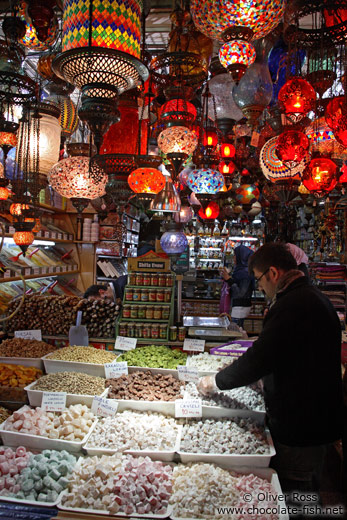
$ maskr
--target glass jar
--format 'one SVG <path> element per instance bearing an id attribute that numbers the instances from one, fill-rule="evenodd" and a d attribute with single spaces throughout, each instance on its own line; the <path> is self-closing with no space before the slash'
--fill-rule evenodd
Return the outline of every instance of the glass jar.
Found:
<path id="1" fill-rule="evenodd" d="M 131 305 L 130 316 L 133 319 L 137 319 L 138 317 L 138 307 L 137 305 L 133 305 L 132 307 Z"/>
<path id="2" fill-rule="evenodd" d="M 124 305 L 123 310 L 123 318 L 130 318 L 131 312 L 131 306 L 129 305 Z"/>
<path id="3" fill-rule="evenodd" d="M 146 307 L 143 305 L 139 305 L 138 308 L 138 319 L 145 319 L 146 315 Z"/>
<path id="4" fill-rule="evenodd" d="M 135 337 L 136 331 L 135 327 L 135 323 L 131 322 L 128 323 L 127 332 L 127 336 L 130 337 Z"/>
<path id="5" fill-rule="evenodd" d="M 150 289 L 149 292 L 149 300 L 150 302 L 154 302 L 157 301 L 157 295 L 156 297 L 157 291 L 156 289 Z"/>
<path id="6" fill-rule="evenodd" d="M 171 326 L 169 329 L 169 340 L 172 341 L 176 341 L 177 339 L 177 327 L 175 326 Z"/>
<path id="7" fill-rule="evenodd" d="M 148 286 L 151 285 L 151 277 L 150 273 L 144 273 L 143 278 L 143 284 L 144 286 Z"/>
<path id="8" fill-rule="evenodd" d="M 142 286 L 143 284 L 143 273 L 138 272 L 137 274 L 136 272 L 136 285 L 138 286 Z"/>
<path id="9" fill-rule="evenodd" d="M 166 302 L 170 302 L 171 300 L 171 289 L 165 289 L 164 292 L 164 301 Z"/>
<path id="10" fill-rule="evenodd" d="M 167 335 L 167 325 L 165 324 L 161 324 L 159 328 L 159 338 L 162 339 L 166 339 Z"/>
<path id="11" fill-rule="evenodd" d="M 173 278 L 171 274 L 167 274 L 165 277 L 166 281 L 166 286 L 168 287 L 172 287 L 173 285 Z"/>
<path id="12" fill-rule="evenodd" d="M 155 306 L 154 309 L 153 315 L 153 319 L 157 319 L 158 320 L 162 319 L 162 307 L 160 306 Z"/>
<path id="13" fill-rule="evenodd" d="M 170 307 L 166 305 L 164 306 L 162 306 L 162 319 L 166 319 L 165 320 L 169 319 L 170 311 Z"/>
<path id="14" fill-rule="evenodd" d="M 140 301 L 141 297 L 141 289 L 139 288 L 135 288 L 133 292 L 133 296 L 132 300 L 135 301 Z"/>
<path id="15" fill-rule="evenodd" d="M 148 302 L 149 300 L 149 290 L 147 289 L 142 289 L 141 294 L 141 301 Z"/>
<path id="16" fill-rule="evenodd" d="M 135 327 L 136 331 L 136 337 L 138 338 L 142 338 L 143 336 L 143 324 L 139 323 L 137 323 Z"/>
<path id="17" fill-rule="evenodd" d="M 156 293 L 156 301 L 159 302 L 163 302 L 164 300 L 164 290 L 162 289 L 158 289 Z"/>
<path id="18" fill-rule="evenodd" d="M 153 286 L 157 286 L 158 284 L 158 275 L 157 273 L 153 273 L 151 276 L 151 285 Z"/>
<path id="19" fill-rule="evenodd" d="M 143 327 L 143 338 L 150 338 L 151 336 L 151 325 L 149 324 L 144 324 Z"/>
<path id="20" fill-rule="evenodd" d="M 162 287 L 166 286 L 166 275 L 162 274 L 159 274 L 158 277 L 158 286 Z"/>
<path id="21" fill-rule="evenodd" d="M 183 342 L 185 338 L 186 334 L 186 328 L 184 327 L 179 327 L 178 332 L 178 340 L 181 342 Z"/>
<path id="22" fill-rule="evenodd" d="M 125 322 L 121 322 L 119 325 L 119 335 L 125 337 L 128 335 L 128 324 Z"/>
<path id="23" fill-rule="evenodd" d="M 136 274 L 135 272 L 131 272 L 130 274 L 129 272 L 129 285 L 136 285 Z"/>
<path id="24" fill-rule="evenodd" d="M 153 319 L 154 311 L 154 306 L 146 306 L 146 310 L 145 317 L 147 319 Z"/>
<path id="25" fill-rule="evenodd" d="M 151 338 L 155 339 L 159 338 L 159 324 L 155 324 L 154 322 L 151 327 Z"/>
<path id="26" fill-rule="evenodd" d="M 134 292 L 132 288 L 127 288 L 125 294 L 125 300 L 128 301 L 132 301 L 133 299 L 133 292 Z"/>

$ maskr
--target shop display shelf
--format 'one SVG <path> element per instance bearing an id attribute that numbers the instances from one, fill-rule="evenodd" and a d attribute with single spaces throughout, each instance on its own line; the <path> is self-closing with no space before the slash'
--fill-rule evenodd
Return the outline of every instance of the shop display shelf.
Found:
<path id="1" fill-rule="evenodd" d="M 140 318 L 126 318 L 122 317 L 121 321 L 132 322 L 152 323 L 156 322 L 165 323 L 169 324 L 168 323 L 168 319 L 162 320 L 164 319 L 158 319 L 150 318 L 152 319 Z"/>
<path id="2" fill-rule="evenodd" d="M 157 301 L 146 301 L 129 300 L 125 300 L 124 303 L 126 305 L 130 304 L 129 305 L 133 304 L 138 305 L 138 304 L 153 305 L 170 305 L 171 301 L 170 299 L 170 302 L 161 301 L 163 302 Z"/>
<path id="3" fill-rule="evenodd" d="M 10 364 L 21 365 L 27 367 L 34 367 L 43 371 L 44 367 L 43 362 L 41 358 L 37 358 L 15 357 L 0 357 L 0 363 Z"/>
<path id="4" fill-rule="evenodd" d="M 94 395 L 72 394 L 67 394 L 66 399 L 66 407 L 76 404 L 84 404 L 89 407 L 91 407 L 94 397 Z M 36 381 L 35 381 L 23 389 L 27 392 L 30 406 L 35 407 L 40 407 L 42 401 L 43 391 L 33 389 L 34 384 L 35 386 Z M 105 397 L 107 393 L 107 388 L 100 395 L 100 397 Z"/>

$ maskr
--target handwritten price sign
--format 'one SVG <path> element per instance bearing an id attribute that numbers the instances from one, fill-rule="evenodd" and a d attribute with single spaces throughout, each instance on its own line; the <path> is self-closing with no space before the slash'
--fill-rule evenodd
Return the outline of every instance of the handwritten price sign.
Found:
<path id="1" fill-rule="evenodd" d="M 108 378 L 117 378 L 122 377 L 120 376 L 124 374 L 127 375 L 128 373 L 128 366 L 126 361 L 122 362 L 107 363 L 104 365 L 105 373 L 105 377 Z"/>
<path id="2" fill-rule="evenodd" d="M 14 335 L 16 339 L 17 338 L 20 338 L 34 340 L 42 341 L 42 335 L 41 330 L 37 329 L 38 330 L 25 330 L 15 331 Z"/>
<path id="3" fill-rule="evenodd" d="M 180 399 L 175 401 L 175 418 L 194 417 L 202 417 L 202 403 L 201 399 Z"/>
<path id="4" fill-rule="evenodd" d="M 198 370 L 194 368 L 190 368 L 186 366 L 180 365 L 177 366 L 179 380 L 196 383 L 198 383 L 199 379 L 199 375 Z"/>
<path id="5" fill-rule="evenodd" d="M 119 336 L 116 339 L 115 346 L 115 350 L 122 350 L 126 351 L 131 350 L 136 348 L 137 340 L 137 338 L 131 338 Z"/>
<path id="6" fill-rule="evenodd" d="M 189 339 L 188 338 L 184 340 L 183 350 L 188 351 L 204 352 L 205 344 L 205 340 Z"/>
<path id="7" fill-rule="evenodd" d="M 94 414 L 102 417 L 113 416 L 116 414 L 118 407 L 118 402 L 105 398 L 103 398 L 95 395 L 92 403 L 91 410 Z"/>
<path id="8" fill-rule="evenodd" d="M 66 406 L 66 392 L 43 392 L 41 407 L 44 411 L 49 412 L 61 412 L 65 410 Z"/>

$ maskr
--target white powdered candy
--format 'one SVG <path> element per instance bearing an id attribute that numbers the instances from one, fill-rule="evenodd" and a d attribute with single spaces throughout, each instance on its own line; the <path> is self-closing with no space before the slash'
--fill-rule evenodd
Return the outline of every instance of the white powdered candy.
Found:
<path id="1" fill-rule="evenodd" d="M 265 405 L 263 396 L 259 388 L 255 385 L 242 387 L 229 390 L 225 390 L 213 393 L 211 396 L 206 396 L 202 397 L 199 393 L 194 383 L 187 383 L 185 389 L 185 398 L 202 398 L 202 405 L 213 406 L 220 406 L 231 409 L 242 409 L 258 411 L 265 411 Z"/>
<path id="2" fill-rule="evenodd" d="M 230 364 L 234 361 L 234 358 L 228 358 L 225 356 L 215 356 L 205 352 L 204 353 L 200 353 L 196 355 L 188 356 L 186 364 L 189 367 L 193 367 L 200 371 L 218 371 L 226 366 Z"/>

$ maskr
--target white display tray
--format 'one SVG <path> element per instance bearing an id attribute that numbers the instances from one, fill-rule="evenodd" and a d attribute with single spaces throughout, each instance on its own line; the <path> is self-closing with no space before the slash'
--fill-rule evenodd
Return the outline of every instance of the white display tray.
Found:
<path id="1" fill-rule="evenodd" d="M 172 462 L 176 453 L 178 452 L 179 448 L 182 429 L 182 425 L 179 425 L 175 445 L 171 451 L 161 451 L 139 450 L 126 450 L 122 453 L 131 455 L 136 456 L 147 456 L 154 460 L 162 461 L 167 462 Z M 88 447 L 88 441 L 83 446 L 89 456 L 113 455 L 118 452 L 119 454 L 119 450 L 113 449 Z"/>
<path id="2" fill-rule="evenodd" d="M 21 365 L 27 367 L 34 367 L 43 371 L 44 370 L 44 366 L 43 361 L 39 358 L 35 358 L 15 357 L 0 357 L 0 363 L 10 364 Z"/>
<path id="3" fill-rule="evenodd" d="M 274 489 L 276 495 L 283 495 L 282 491 L 278 477 L 277 473 L 273 469 L 269 468 L 263 468 L 241 467 L 235 467 L 231 470 L 244 475 L 247 475 L 251 473 L 271 483 Z M 172 514 L 170 516 L 171 520 L 204 520 L 203 516 L 198 519 L 193 517 L 185 518 L 187 517 L 177 517 Z M 285 513 L 279 514 L 279 520 L 289 520 L 289 516 L 287 512 Z M 286 509 L 285 501 L 283 500 L 277 499 L 277 503 L 282 509 Z M 224 469 L 229 469 L 222 464 L 217 465 Z M 249 502 L 249 505 L 252 505 L 252 502 Z M 261 502 L 258 506 L 261 507 Z M 223 504 L 220 505 L 223 507 Z"/>
<path id="4" fill-rule="evenodd" d="M 47 374 L 52 373 L 56 373 L 66 371 L 72 371 L 105 378 L 104 364 L 96 364 L 92 363 L 76 362 L 60 360 L 49 359 L 46 354 L 42 359 Z"/>
<path id="5" fill-rule="evenodd" d="M 89 407 L 91 407 L 94 397 L 94 395 L 67 394 L 66 399 L 66 407 L 76 404 L 84 404 Z M 38 390 L 34 390 L 33 387 L 36 382 L 35 381 L 23 389 L 27 391 L 29 403 L 33 407 L 39 407 L 41 406 L 43 391 Z M 106 388 L 99 397 L 102 397 L 106 396 L 107 390 Z"/>
<path id="6" fill-rule="evenodd" d="M 149 371 L 154 374 L 172 375 L 177 378 L 178 378 L 178 370 L 172 369 L 154 368 L 148 367 L 128 366 L 128 372 L 131 373 L 138 371 Z M 214 375 L 218 373 L 218 371 L 199 371 L 199 377 L 202 377 L 206 375 Z M 190 368 L 195 368 L 188 365 L 184 365 Z"/>
<path id="7" fill-rule="evenodd" d="M 31 449 L 38 450 L 43 450 L 47 449 L 60 451 L 65 450 L 72 453 L 77 453 L 81 451 L 82 445 L 86 443 L 97 423 L 97 418 L 83 439 L 79 441 L 71 441 L 60 439 L 51 439 L 47 437 L 16 432 L 8 431 L 4 429 L 6 421 L 0 425 L 0 437 L 2 438 L 3 444 L 12 447 L 24 446 Z"/>

